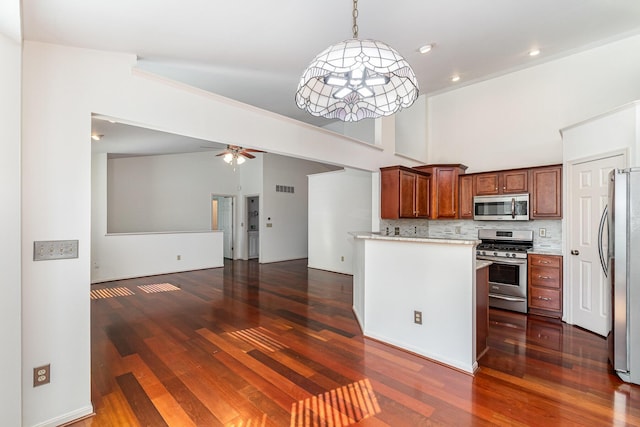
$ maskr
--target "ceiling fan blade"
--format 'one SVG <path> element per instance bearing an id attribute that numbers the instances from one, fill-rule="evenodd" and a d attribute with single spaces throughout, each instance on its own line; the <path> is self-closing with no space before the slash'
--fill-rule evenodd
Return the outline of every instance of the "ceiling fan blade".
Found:
<path id="1" fill-rule="evenodd" d="M 245 152 L 249 152 L 264 153 L 265 151 L 254 149 L 249 148 L 247 149 L 242 150 Z"/>
<path id="2" fill-rule="evenodd" d="M 249 159 L 254 159 L 255 157 L 255 156 L 246 152 L 241 152 L 240 154 L 245 157 Z"/>

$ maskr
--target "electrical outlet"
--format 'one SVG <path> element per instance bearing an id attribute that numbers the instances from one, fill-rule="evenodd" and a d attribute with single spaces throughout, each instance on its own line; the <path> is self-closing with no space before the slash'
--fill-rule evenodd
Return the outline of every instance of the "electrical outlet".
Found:
<path id="1" fill-rule="evenodd" d="M 177 255 L 177 260 L 181 260 L 181 255 Z"/>
<path id="2" fill-rule="evenodd" d="M 539 236 L 542 237 L 546 237 L 546 229 L 544 228 L 540 228 L 539 231 Z"/>
<path id="3" fill-rule="evenodd" d="M 34 368 L 33 373 L 33 387 L 35 387 L 50 383 L 50 364 Z"/>
<path id="4" fill-rule="evenodd" d="M 394 227 L 394 235 L 396 235 L 396 236 L 400 234 L 400 227 Z"/>
<path id="5" fill-rule="evenodd" d="M 344 262 L 344 256 L 341 256 L 341 262 Z"/>
<path id="6" fill-rule="evenodd" d="M 414 311 L 414 323 L 421 325 L 422 323 L 422 313 L 423 312 L 415 310 L 417 311 Z"/>

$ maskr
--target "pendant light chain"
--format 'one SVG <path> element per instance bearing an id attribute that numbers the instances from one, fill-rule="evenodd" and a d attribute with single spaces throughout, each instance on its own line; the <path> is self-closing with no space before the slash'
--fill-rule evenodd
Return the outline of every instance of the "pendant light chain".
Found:
<path id="1" fill-rule="evenodd" d="M 358 11 L 357 6 L 358 0 L 353 0 L 353 25 L 352 29 L 353 33 L 353 38 L 356 39 L 358 38 L 358 27 L 357 23 Z"/>

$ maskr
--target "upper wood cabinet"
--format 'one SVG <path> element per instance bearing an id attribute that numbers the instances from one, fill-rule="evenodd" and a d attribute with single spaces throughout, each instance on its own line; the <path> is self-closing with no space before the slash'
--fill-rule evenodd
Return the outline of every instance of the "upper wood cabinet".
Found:
<path id="1" fill-rule="evenodd" d="M 453 219 L 458 218 L 459 188 L 458 179 L 459 175 L 464 174 L 467 166 L 460 164 L 438 164 L 434 165 L 419 166 L 412 169 L 429 173 L 431 176 L 430 219 Z"/>
<path id="2" fill-rule="evenodd" d="M 524 193 L 528 192 L 528 169 L 520 169 L 514 170 L 474 174 L 476 192 L 475 195 L 486 195 L 509 194 Z"/>
<path id="3" fill-rule="evenodd" d="M 474 214 L 473 210 L 474 184 L 474 175 L 461 175 L 459 178 L 459 219 L 473 219 Z"/>
<path id="4" fill-rule="evenodd" d="M 531 219 L 562 219 L 562 195 L 561 191 L 562 177 L 562 165 L 551 166 L 534 168 L 530 169 L 530 179 L 531 183 L 530 192 L 531 203 L 530 214 Z"/>
<path id="5" fill-rule="evenodd" d="M 381 168 L 381 218 L 386 219 L 413 218 L 428 218 L 430 211 L 430 174 L 418 171 L 402 166 L 392 166 L 390 167 Z"/>

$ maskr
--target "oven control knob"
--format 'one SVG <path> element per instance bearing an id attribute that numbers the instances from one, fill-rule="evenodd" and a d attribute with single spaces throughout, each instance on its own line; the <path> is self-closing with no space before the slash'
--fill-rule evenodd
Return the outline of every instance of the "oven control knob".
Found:
<path id="1" fill-rule="evenodd" d="M 498 256 L 498 253 L 497 252 L 493 252 L 494 257 L 495 256 Z"/>

